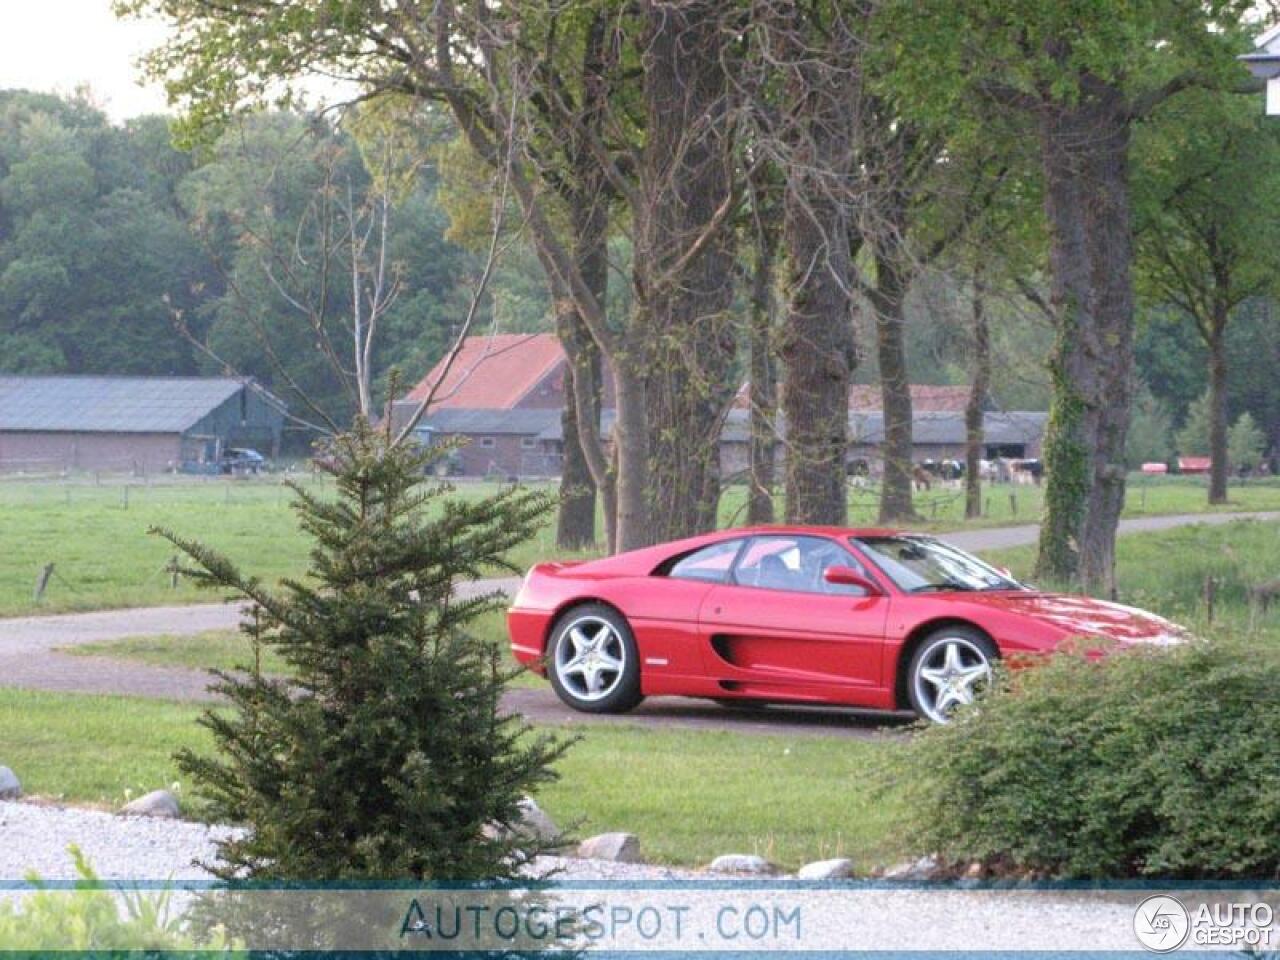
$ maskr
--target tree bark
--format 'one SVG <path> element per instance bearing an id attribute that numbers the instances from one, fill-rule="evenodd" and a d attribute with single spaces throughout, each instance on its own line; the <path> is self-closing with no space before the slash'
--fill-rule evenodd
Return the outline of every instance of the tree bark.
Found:
<path id="1" fill-rule="evenodd" d="M 1116 89 L 1092 83 L 1077 103 L 1045 111 L 1040 134 L 1046 189 L 1045 204 L 1050 227 L 1050 260 L 1053 279 L 1051 303 L 1057 319 L 1057 337 L 1050 364 L 1054 392 L 1045 444 L 1046 490 L 1036 575 L 1052 582 L 1078 581 L 1086 590 L 1114 592 L 1115 536 L 1125 492 L 1126 468 L 1124 454 L 1132 392 L 1133 342 L 1132 243 L 1128 183 L 1129 109 Z"/>
<path id="2" fill-rule="evenodd" d="M 753 270 L 748 338 L 749 356 L 749 442 L 747 522 L 754 525 L 774 522 L 775 516 L 773 496 L 776 451 L 777 381 L 774 360 L 773 334 L 775 307 L 773 284 L 774 261 L 777 243 L 777 232 L 772 216 L 772 206 L 762 203 L 763 189 L 755 189 L 752 194 L 756 223 L 756 262 Z"/>
<path id="3" fill-rule="evenodd" d="M 1225 504 L 1228 498 L 1228 436 L 1226 330 L 1229 315 L 1224 303 L 1215 304 L 1215 314 L 1211 322 L 1208 341 L 1209 354 L 1210 406 L 1209 438 L 1210 444 L 1211 467 L 1208 500 L 1210 504 Z"/>
<path id="4" fill-rule="evenodd" d="M 966 437 L 965 476 L 965 517 L 973 520 L 982 516 L 982 498 L 981 465 L 984 441 L 984 411 L 989 388 L 991 368 L 989 324 L 985 307 L 985 292 L 981 263 L 974 266 L 972 281 L 972 323 L 974 346 L 972 379 L 965 414 Z"/>
<path id="5" fill-rule="evenodd" d="M 904 338 L 904 306 L 907 284 L 906 272 L 890 256 L 876 254 L 876 285 L 870 298 L 875 314 L 885 439 L 882 446 L 883 470 L 879 515 L 881 524 L 917 519 L 913 499 L 913 414 Z"/>
<path id="6" fill-rule="evenodd" d="M 720 489 L 719 462 L 720 433 L 733 390 L 731 375 L 736 344 L 729 309 L 733 295 L 732 233 L 725 228 L 722 205 L 730 203 L 735 184 L 725 61 L 730 40 L 720 21 L 720 6 L 711 0 L 674 4 L 649 0 L 642 5 L 646 28 L 643 63 L 646 140 L 639 171 L 640 210 L 636 210 L 637 309 L 643 314 L 637 326 L 645 332 L 646 401 L 650 435 L 649 484 L 650 531 L 655 542 L 715 529 Z"/>
<path id="7" fill-rule="evenodd" d="M 805 7 L 785 4 L 777 22 L 778 50 L 786 66 L 780 140 L 785 152 L 782 237 L 786 256 L 786 310 L 781 325 L 780 356 L 783 369 L 782 407 L 786 422 L 786 516 L 787 522 L 842 525 L 847 521 L 846 463 L 848 454 L 849 386 L 856 359 L 853 319 L 853 262 L 849 244 L 854 125 L 858 117 L 859 75 L 856 56 L 858 46 L 847 22 L 839 16 L 824 24 L 810 23 Z"/>

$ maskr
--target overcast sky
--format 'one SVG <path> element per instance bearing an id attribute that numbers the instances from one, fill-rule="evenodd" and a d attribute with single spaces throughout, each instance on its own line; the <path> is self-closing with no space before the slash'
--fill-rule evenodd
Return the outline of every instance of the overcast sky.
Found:
<path id="1" fill-rule="evenodd" d="M 116 20 L 111 11 L 110 0 L 0 0 L 3 24 L 0 28 L 0 88 L 22 88 L 71 94 L 78 85 L 89 85 L 97 102 L 116 120 L 166 109 L 163 91 L 156 86 L 139 87 L 136 57 L 161 41 L 166 33 L 162 24 Z"/>

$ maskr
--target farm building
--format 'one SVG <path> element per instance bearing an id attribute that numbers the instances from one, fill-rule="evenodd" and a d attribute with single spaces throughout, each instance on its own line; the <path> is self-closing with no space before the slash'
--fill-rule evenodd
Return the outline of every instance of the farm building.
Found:
<path id="1" fill-rule="evenodd" d="M 450 457 L 452 471 L 466 476 L 558 476 L 563 452 L 563 410 L 566 400 L 567 359 L 557 337 L 551 334 L 505 334 L 469 337 L 447 371 L 442 360 L 397 407 L 399 417 L 434 390 L 431 406 L 417 433 L 428 443 L 446 439 L 460 443 Z M 964 453 L 964 412 L 970 391 L 963 385 L 911 385 L 916 461 L 962 458 Z M 1039 458 L 1046 414 L 988 411 L 985 415 L 985 453 L 990 457 Z M 858 384 L 850 389 L 850 462 L 863 458 L 878 473 L 878 447 L 884 438 L 879 386 Z M 727 480 L 746 473 L 748 452 L 748 385 L 741 387 L 726 418 L 720 449 L 722 473 Z M 613 419 L 611 383 L 606 375 L 601 429 L 607 437 Z M 777 431 L 785 436 L 785 423 Z"/>
<path id="2" fill-rule="evenodd" d="M 215 464 L 229 447 L 249 447 L 273 457 L 278 451 L 283 421 L 282 404 L 259 386 L 239 379 L 210 377 L 135 377 L 72 375 L 28 376 L 0 375 L 0 470 L 44 473 L 75 470 L 152 472 Z"/>

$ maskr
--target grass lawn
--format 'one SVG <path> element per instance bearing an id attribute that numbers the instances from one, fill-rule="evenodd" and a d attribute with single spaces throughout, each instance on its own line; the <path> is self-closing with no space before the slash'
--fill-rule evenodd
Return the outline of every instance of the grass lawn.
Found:
<path id="1" fill-rule="evenodd" d="M 158 666 L 224 670 L 228 671 L 253 665 L 253 646 L 245 635 L 235 630 L 216 630 L 190 635 L 166 635 L 131 637 L 62 647 L 60 652 L 78 656 L 102 656 Z M 503 611 L 499 610 L 482 615 L 470 627 L 471 632 L 483 638 L 497 641 L 501 650 L 509 650 Z M 261 650 L 263 672 L 271 674 L 288 674 L 290 667 L 275 650 L 265 646 Z M 522 673 L 511 681 L 513 686 L 543 686 L 547 681 L 530 673 Z"/>
<path id="2" fill-rule="evenodd" d="M 214 546 L 268 582 L 305 569 L 307 544 L 298 531 L 289 503 L 290 493 L 276 477 L 223 479 L 165 479 L 152 482 L 42 482 L 6 481 L 0 484 L 0 542 L 6 547 L 0 561 L 0 617 L 30 613 L 193 602 L 213 598 L 184 583 L 172 590 L 163 567 L 175 551 L 162 540 L 145 535 L 149 525 L 162 526 Z M 986 517 L 964 522 L 962 492 L 939 488 L 916 495 L 923 528 L 938 530 L 1037 522 L 1043 491 L 1033 486 L 993 486 L 985 497 Z M 1133 478 L 1125 515 L 1207 511 L 1204 482 L 1195 478 Z M 1256 482 L 1233 488 L 1228 510 L 1280 509 L 1280 481 Z M 554 548 L 554 517 L 537 535 L 514 552 L 512 559 L 521 569 L 540 559 L 564 556 Z M 873 524 L 877 505 L 875 490 L 850 489 L 850 523 Z M 727 488 L 720 507 L 723 526 L 743 522 L 745 489 L 740 486 Z M 50 561 L 56 568 L 42 603 L 34 604 L 32 594 L 38 572 Z M 493 491 L 492 483 L 458 484 L 458 496 L 477 497 Z M 299 481 L 323 492 L 326 483 L 303 476 Z"/>
<path id="3" fill-rule="evenodd" d="M 649 860 L 697 866 L 724 852 L 759 852 L 786 866 L 840 853 L 866 868 L 907 854 L 905 839 L 893 830 L 893 802 L 872 795 L 868 772 L 894 744 L 819 737 L 743 736 L 727 732 L 654 731 L 628 727 L 591 727 L 560 764 L 561 780 L 545 788 L 537 799 L 559 824 L 580 837 L 607 830 L 626 830 L 639 835 Z M 179 781 L 171 756 L 177 748 L 209 749 L 208 734 L 195 724 L 199 707 L 134 698 L 54 694 L 0 688 L 0 758 L 17 772 L 28 795 L 115 809 L 131 796 Z M 184 783 L 177 788 L 189 816 L 201 816 Z"/>
<path id="4" fill-rule="evenodd" d="M 1117 586 L 1120 602 L 1149 609 L 1206 633 L 1210 630 L 1204 597 L 1207 578 L 1215 580 L 1214 628 L 1230 628 L 1280 640 L 1280 603 L 1273 602 L 1267 614 L 1249 606 L 1247 588 L 1280 577 L 1280 523 L 1243 520 L 1219 526 L 1190 526 L 1167 531 L 1127 536 L 1117 540 Z M 1030 577 L 1035 558 L 1035 547 L 1020 547 L 984 553 L 985 558 L 1006 566 L 1021 578 Z"/>

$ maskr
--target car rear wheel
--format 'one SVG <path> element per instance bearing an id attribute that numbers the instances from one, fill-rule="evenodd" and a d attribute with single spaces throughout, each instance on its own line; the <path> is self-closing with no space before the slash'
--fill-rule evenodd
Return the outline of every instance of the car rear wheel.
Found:
<path id="1" fill-rule="evenodd" d="M 599 604 L 589 604 L 572 609 L 556 624 L 549 642 L 549 676 L 553 687 L 562 701 L 575 710 L 591 713 L 619 713 L 629 711 L 641 701 L 639 656 L 633 635 L 624 617 L 612 608 Z"/>
<path id="2" fill-rule="evenodd" d="M 972 703 L 992 686 L 992 668 L 999 656 L 996 647 L 986 635 L 971 627 L 956 625 L 944 627 L 929 635 L 916 651 L 909 666 L 907 686 L 912 709 L 923 719 L 936 723 L 947 723 L 958 708 Z"/>

